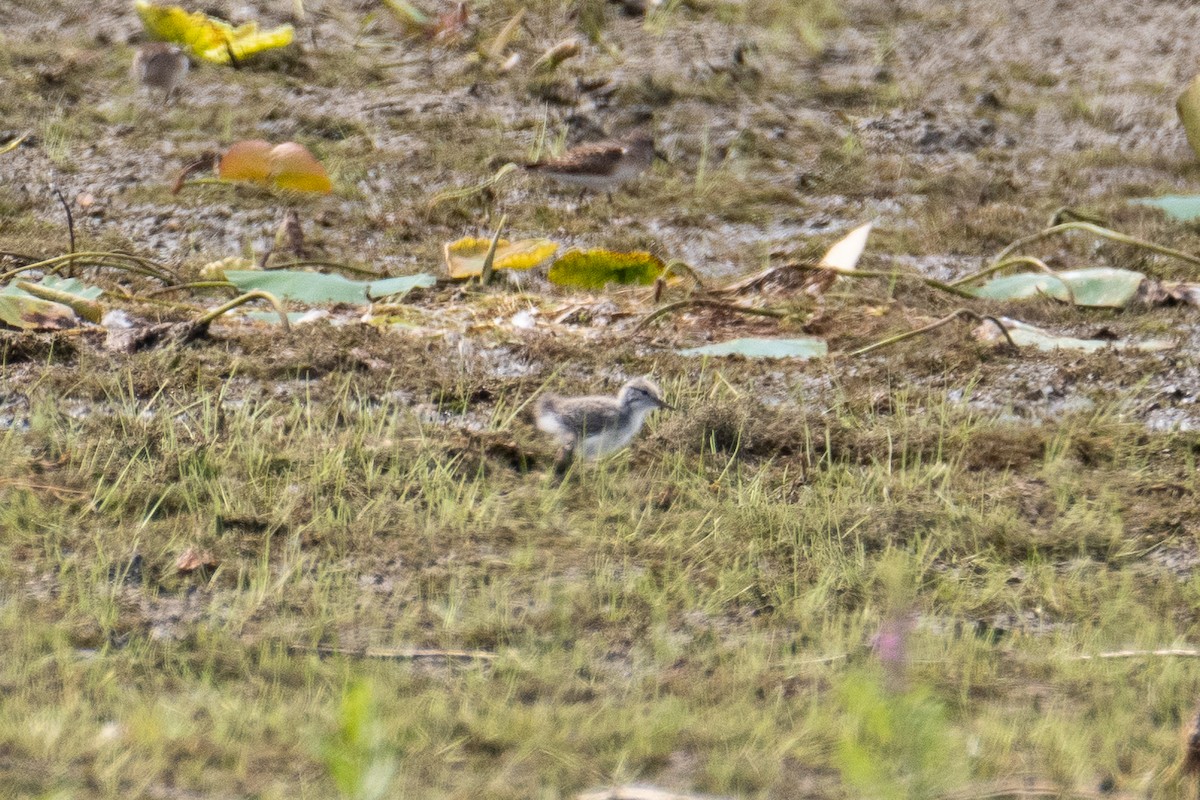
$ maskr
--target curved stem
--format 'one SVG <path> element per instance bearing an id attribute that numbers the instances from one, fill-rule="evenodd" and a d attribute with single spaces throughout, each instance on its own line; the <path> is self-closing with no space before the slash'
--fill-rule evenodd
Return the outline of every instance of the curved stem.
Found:
<path id="1" fill-rule="evenodd" d="M 1101 218 L 1091 215 L 1086 214 L 1064 206 L 1059 208 L 1054 211 L 1049 220 L 1048 227 L 1052 227 L 1060 224 L 1066 221 L 1077 221 L 1088 222 L 1103 226 L 1107 226 L 1107 222 Z"/>
<path id="2" fill-rule="evenodd" d="M 686 307 L 697 306 L 713 307 L 738 313 L 776 318 L 782 318 L 787 316 L 786 312 L 776 309 L 763 309 L 741 306 L 711 299 L 699 298 L 694 298 L 675 302 L 661 307 L 643 317 L 633 328 L 630 333 L 635 334 L 652 322 L 662 317 Z"/>
<path id="3" fill-rule="evenodd" d="M 868 345 L 849 352 L 847 356 L 860 356 L 873 351 L 940 328 L 956 320 L 964 317 L 977 322 L 991 322 L 1000 330 L 1010 345 L 1015 349 L 1019 349 L 1008 330 L 998 318 L 990 315 L 981 315 L 969 309 L 958 309 L 947 316 L 926 326 L 903 333 Z"/>
<path id="4" fill-rule="evenodd" d="M 707 288 L 704 283 L 697 273 L 686 263 L 677 259 L 669 262 L 665 266 L 662 274 L 664 277 L 669 274 L 673 273 L 691 278 L 698 290 L 703 291 Z"/>
<path id="5" fill-rule="evenodd" d="M 252 290 L 202 315 L 195 323 L 199 326 L 207 325 L 222 315 L 239 306 L 256 299 L 266 300 L 272 305 L 280 317 L 284 330 L 290 332 L 291 328 L 287 315 L 280 302 L 274 295 L 262 290 Z"/>
<path id="6" fill-rule="evenodd" d="M 1090 222 L 1074 221 L 1059 224 L 1017 240 L 1001 250 L 993 260 L 994 263 L 1002 262 L 1014 252 L 1028 245 L 1059 234 L 1073 230 L 1085 231 L 1107 239 L 1178 259 L 1200 267 L 1200 256 L 1198 256 L 1114 231 Z M 974 279 L 977 275 L 970 275 L 955 281 L 950 285 L 956 286 Z"/>
<path id="7" fill-rule="evenodd" d="M 235 285 L 227 281 L 196 281 L 185 283 L 172 285 L 142 293 L 141 297 L 154 297 L 163 294 L 186 289 L 227 288 L 237 290 Z"/>
<path id="8" fill-rule="evenodd" d="M 900 279 L 916 280 L 930 287 L 944 291 L 966 299 L 977 299 L 973 294 L 954 285 L 916 274 L 901 272 L 887 272 L 856 270 L 843 270 L 814 264 L 796 263 L 794 267 L 811 271 L 831 272 L 840 276 L 851 278 L 885 278 L 893 280 Z"/>
<path id="9" fill-rule="evenodd" d="M 16 275 L 26 271 L 39 269 L 54 273 L 75 262 L 89 260 L 94 262 L 99 266 L 114 268 L 145 275 L 161 280 L 165 283 L 172 283 L 173 277 L 151 260 L 129 254 L 113 252 L 80 252 L 62 255 L 23 265 L 0 274 L 0 283 L 6 282 Z"/>
<path id="10" fill-rule="evenodd" d="M 977 280 L 1020 264 L 1027 264 L 1043 271 L 1052 273 L 1051 268 L 1043 261 L 1033 256 L 1014 256 L 995 263 L 976 272 L 952 281 L 950 285 L 957 286 Z"/>

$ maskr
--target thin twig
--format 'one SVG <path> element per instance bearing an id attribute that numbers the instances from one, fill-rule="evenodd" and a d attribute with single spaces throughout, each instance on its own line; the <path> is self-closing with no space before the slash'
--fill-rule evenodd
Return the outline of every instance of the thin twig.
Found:
<path id="1" fill-rule="evenodd" d="M 633 328 L 630 333 L 635 334 L 652 322 L 662 317 L 681 309 L 693 306 L 700 306 L 717 308 L 737 313 L 778 318 L 786 317 L 787 313 L 777 309 L 747 307 L 707 298 L 693 298 L 675 302 L 661 307 L 643 317 Z"/>
<path id="2" fill-rule="evenodd" d="M 993 323 L 1001 331 L 1008 342 L 1015 349 L 1019 349 L 1008 330 L 998 318 L 990 315 L 981 315 L 969 309 L 959 309 L 949 315 L 929 325 L 894 336 L 888 338 L 849 352 L 848 356 L 860 356 L 873 351 L 940 328 L 960 318 L 967 318 L 980 323 L 985 321 Z"/>
<path id="3" fill-rule="evenodd" d="M 322 656 L 337 655 L 393 660 L 449 659 L 456 660 L 475 660 L 490 661 L 497 657 L 497 653 L 475 650 L 455 650 L 428 648 L 388 648 L 368 647 L 360 649 L 342 648 L 323 646 L 309 646 L 293 644 L 287 648 L 292 652 L 314 653 Z"/>
<path id="4" fill-rule="evenodd" d="M 290 324 L 286 312 L 278 299 L 271 293 L 261 290 L 252 290 L 202 315 L 195 323 L 199 326 L 206 325 L 234 308 L 256 299 L 266 300 L 272 305 L 279 316 L 284 330 L 291 332 Z"/>
<path id="5" fill-rule="evenodd" d="M 1200 650 L 1180 648 L 1167 648 L 1152 650 L 1128 650 L 1104 652 L 1096 654 L 1071 656 L 1068 660 L 1077 661 L 1099 659 L 1134 658 L 1141 657 L 1200 657 Z"/>
<path id="6" fill-rule="evenodd" d="M 51 186 L 52 190 L 57 197 L 63 208 L 66 214 L 69 237 L 69 247 L 68 254 L 74 254 L 75 250 L 75 236 L 73 219 L 73 215 L 69 204 L 60 189 L 56 186 Z"/>

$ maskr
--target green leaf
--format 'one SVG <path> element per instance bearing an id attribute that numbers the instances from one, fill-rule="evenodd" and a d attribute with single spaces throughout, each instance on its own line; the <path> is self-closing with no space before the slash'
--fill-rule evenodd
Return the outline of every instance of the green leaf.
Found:
<path id="1" fill-rule="evenodd" d="M 678 351 L 680 355 L 695 356 L 719 356 L 738 355 L 749 358 L 797 358 L 806 360 L 825 356 L 828 352 L 828 346 L 824 340 L 812 336 L 791 339 L 757 338 L 741 338 L 704 346 L 686 349 Z"/>
<path id="2" fill-rule="evenodd" d="M 313 305 L 332 304 L 368 305 L 373 299 L 404 293 L 418 286 L 432 286 L 436 280 L 432 275 L 424 274 L 366 282 L 350 280 L 339 275 L 293 270 L 247 271 L 229 270 L 225 272 L 225 278 L 243 292 L 259 289 L 269 292 L 280 298 Z"/>
<path id="3" fill-rule="evenodd" d="M 601 289 L 610 284 L 633 285 L 650 285 L 662 274 L 664 267 L 663 261 L 650 253 L 642 251 L 627 252 L 623 253 L 599 249 L 585 251 L 571 250 L 564 254 L 551 265 L 547 276 L 550 281 L 558 285 L 586 289 Z"/>
<path id="4" fill-rule="evenodd" d="M 1087 268 L 1058 273 L 1051 275 L 1044 273 L 1023 273 L 997 278 L 970 290 L 976 297 L 995 300 L 1017 300 L 1045 296 L 1068 303 L 1073 298 L 1076 306 L 1123 308 L 1134 298 L 1145 277 L 1142 273 L 1114 268 Z"/>
<path id="5" fill-rule="evenodd" d="M 1141 198 L 1129 200 L 1130 204 L 1157 208 L 1163 211 L 1168 218 L 1182 222 L 1190 222 L 1200 218 L 1200 195 L 1168 195 L 1156 198 Z"/>
<path id="6" fill-rule="evenodd" d="M 101 288 L 88 286 L 74 278 L 62 278 L 52 275 L 48 275 L 35 283 L 18 280 L 1 290 L 0 294 L 31 296 L 70 307 L 76 314 L 92 323 L 100 323 L 105 309 L 97 300 L 104 292 Z"/>
<path id="7" fill-rule="evenodd" d="M 79 324 L 75 312 L 69 307 L 62 304 L 30 296 L 26 293 L 6 292 L 0 294 L 0 321 L 10 326 L 24 330 L 58 330 L 74 328 Z"/>

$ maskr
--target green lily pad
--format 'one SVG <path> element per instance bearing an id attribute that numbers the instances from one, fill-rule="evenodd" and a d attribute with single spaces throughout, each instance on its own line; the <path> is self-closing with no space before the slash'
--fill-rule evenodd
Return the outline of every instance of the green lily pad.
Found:
<path id="1" fill-rule="evenodd" d="M 601 289 L 610 284 L 633 285 L 650 285 L 662 274 L 664 267 L 662 260 L 650 253 L 642 251 L 626 252 L 617 252 L 599 249 L 586 251 L 572 250 L 559 257 L 550 267 L 547 276 L 550 281 L 561 286 L 586 289 Z"/>
<path id="2" fill-rule="evenodd" d="M 969 290 L 977 297 L 995 300 L 1016 300 L 1047 296 L 1063 302 L 1073 301 L 1076 306 L 1123 308 L 1133 299 L 1145 278 L 1143 274 L 1134 271 L 1110 268 L 1088 268 L 1057 273 L 1052 275 L 1044 273 L 1023 273 L 996 278 L 981 286 Z"/>
<path id="3" fill-rule="evenodd" d="M 1141 198 L 1129 200 L 1130 204 L 1157 208 L 1163 211 L 1168 218 L 1182 222 L 1189 222 L 1200 219 L 1200 195 L 1167 195 L 1156 198 Z"/>
<path id="4" fill-rule="evenodd" d="M 367 282 L 351 280 L 339 275 L 293 270 L 260 271 L 256 270 L 227 270 L 224 277 L 242 291 L 264 290 L 280 298 L 312 305 L 333 304 L 366 305 L 382 297 L 404 294 L 414 288 L 432 286 L 437 282 L 433 275 L 423 274 Z"/>
<path id="5" fill-rule="evenodd" d="M 827 356 L 828 346 L 824 340 L 813 337 L 802 337 L 790 339 L 762 338 L 742 338 L 678 351 L 679 355 L 694 356 L 721 356 L 738 355 L 749 358 L 796 358 L 804 360 Z"/>
<path id="6" fill-rule="evenodd" d="M 74 311 L 66 305 L 34 297 L 24 293 L 5 292 L 0 294 L 0 322 L 15 328 L 26 330 L 61 330 L 77 327 L 78 319 Z"/>
<path id="7" fill-rule="evenodd" d="M 417 288 L 429 288 L 436 285 L 436 278 L 432 275 L 424 273 L 414 275 L 376 280 L 367 284 L 367 294 L 370 299 L 375 300 L 393 296 L 404 296 L 410 291 Z"/>

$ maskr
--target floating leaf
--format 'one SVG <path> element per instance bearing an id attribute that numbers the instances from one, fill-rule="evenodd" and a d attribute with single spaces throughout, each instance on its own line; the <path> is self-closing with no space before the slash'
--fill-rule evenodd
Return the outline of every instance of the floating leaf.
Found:
<path id="1" fill-rule="evenodd" d="M 355 305 L 368 305 L 373 299 L 406 293 L 413 288 L 433 286 L 437 280 L 431 275 L 425 274 L 367 282 L 350 280 L 339 275 L 294 270 L 248 271 L 226 270 L 225 278 L 242 291 L 262 290 L 281 298 L 308 304 L 341 303 Z"/>
<path id="2" fill-rule="evenodd" d="M 721 356 L 738 355 L 749 358 L 796 358 L 804 360 L 827 356 L 828 346 L 824 340 L 812 336 L 788 339 L 766 338 L 742 338 L 678 351 L 680 355 L 693 356 Z"/>
<path id="3" fill-rule="evenodd" d="M 393 296 L 401 296 L 416 288 L 429 288 L 437 284 L 434 276 L 424 273 L 413 275 L 378 280 L 367 283 L 367 294 L 371 301 Z"/>
<path id="4" fill-rule="evenodd" d="M 648 252 L 640 251 L 622 253 L 599 249 L 585 251 L 571 250 L 556 260 L 549 269 L 548 278 L 553 283 L 564 286 L 587 289 L 601 289 L 610 284 L 621 284 L 650 285 L 663 273 L 664 265 L 659 258 Z"/>
<path id="5" fill-rule="evenodd" d="M 1168 195 L 1156 198 L 1142 198 L 1129 200 L 1129 204 L 1153 207 L 1161 210 L 1171 219 L 1182 222 L 1190 222 L 1200 218 L 1200 195 Z"/>
<path id="6" fill-rule="evenodd" d="M 51 275 L 45 277 L 39 284 L 26 281 L 17 281 L 14 287 L 28 295 L 67 306 L 84 319 L 93 323 L 99 324 L 104 314 L 104 308 L 96 299 L 103 293 L 99 287 L 88 287 L 75 279 L 61 279 Z"/>
<path id="7" fill-rule="evenodd" d="M 1140 342 L 1132 342 L 1127 340 L 1083 339 L 1058 335 L 1011 318 L 1001 317 L 1000 319 L 1014 343 L 1019 347 L 1031 347 L 1039 350 L 1048 351 L 1061 349 L 1093 352 L 1109 347 L 1119 350 L 1158 351 L 1173 348 L 1175 344 L 1168 340 L 1151 340 Z M 992 322 L 984 322 L 973 331 L 973 336 L 979 341 L 1000 344 L 1008 341 Z"/>
<path id="8" fill-rule="evenodd" d="M 273 148 L 270 154 L 270 177 L 277 188 L 308 192 L 329 193 L 333 190 L 331 181 L 323 165 L 303 145 L 293 142 L 285 142 Z"/>
<path id="9" fill-rule="evenodd" d="M 867 223 L 854 229 L 831 247 L 819 262 L 820 266 L 830 267 L 838 270 L 851 271 L 855 269 L 867 242 L 869 234 L 873 227 L 873 223 Z"/>
<path id="10" fill-rule="evenodd" d="M 1146 276 L 1134 271 L 1110 268 L 1087 268 L 1051 274 L 1041 273 L 1024 273 L 996 278 L 981 286 L 968 290 L 977 297 L 995 300 L 1016 300 L 1047 296 L 1063 302 L 1073 302 L 1077 306 L 1094 307 L 1125 308 L 1135 297 Z"/>
<path id="11" fill-rule="evenodd" d="M 1195 153 L 1200 157 L 1200 75 L 1197 75 L 1189 84 L 1177 100 L 1176 106 L 1178 115 L 1183 125 L 1189 144 Z"/>
<path id="12" fill-rule="evenodd" d="M 270 181 L 271 173 L 270 156 L 273 146 L 265 140 L 244 140 L 232 144 L 221 157 L 218 167 L 218 175 L 221 180 L 266 183 Z"/>
<path id="13" fill-rule="evenodd" d="M 526 270 L 540 265 L 554 255 L 559 244 L 546 239 L 530 239 L 514 241 L 499 239 L 492 269 Z M 467 237 L 444 245 L 444 260 L 449 276 L 454 279 L 463 279 L 479 276 L 491 243 L 491 239 Z"/>
<path id="14" fill-rule="evenodd" d="M 155 38 L 186 46 L 195 57 L 214 63 L 229 64 L 231 60 L 239 62 L 259 52 L 286 46 L 294 40 L 293 26 L 285 25 L 261 32 L 254 21 L 235 27 L 222 20 L 197 12 L 189 12 L 177 6 L 159 6 L 143 0 L 135 0 L 135 8 L 146 30 Z"/>
<path id="15" fill-rule="evenodd" d="M 58 330 L 74 328 L 79 323 L 74 311 L 66 305 L 22 294 L 4 292 L 0 294 L 0 321 L 12 327 L 27 330 Z"/>
<path id="16" fill-rule="evenodd" d="M 222 156 L 218 166 L 218 175 L 221 180 L 252 182 L 289 190 L 324 193 L 332 192 L 332 184 L 324 167 L 303 145 L 293 142 L 287 142 L 274 146 L 264 140 L 244 140 L 231 145 Z"/>

